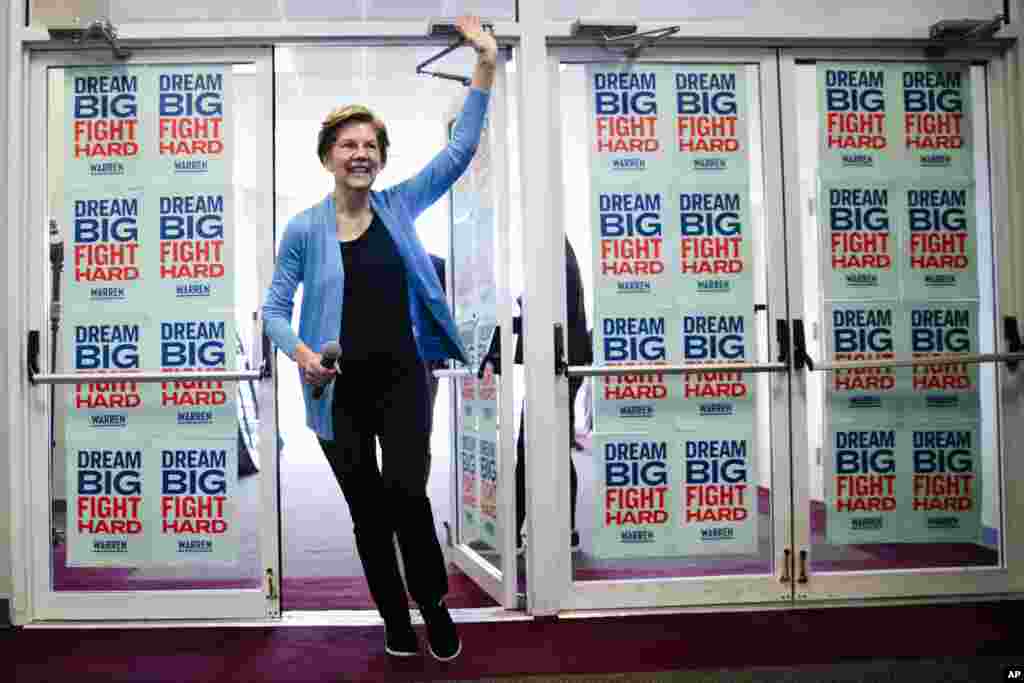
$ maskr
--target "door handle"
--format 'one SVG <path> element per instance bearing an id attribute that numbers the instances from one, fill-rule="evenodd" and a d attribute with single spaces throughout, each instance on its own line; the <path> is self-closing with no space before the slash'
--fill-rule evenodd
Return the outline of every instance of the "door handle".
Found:
<path id="1" fill-rule="evenodd" d="M 554 346 L 555 364 L 554 371 L 556 376 L 568 376 L 568 370 L 569 366 L 566 358 L 565 345 L 565 338 L 563 332 L 563 326 L 559 323 L 554 324 Z"/>
<path id="2" fill-rule="evenodd" d="M 1016 363 L 1024 360 L 1024 353 L 984 354 L 969 354 L 951 353 L 947 355 L 913 359 L 888 359 L 865 361 L 829 363 L 819 363 L 812 370 L 819 372 L 824 372 L 840 370 L 859 370 L 871 368 L 896 368 L 903 367 L 965 365 L 992 363 Z"/>
<path id="3" fill-rule="evenodd" d="M 39 365 L 39 356 L 41 343 L 39 330 L 29 330 L 27 340 L 27 369 L 29 382 L 35 385 L 41 375 Z"/>
<path id="4" fill-rule="evenodd" d="M 777 359 L 778 363 L 790 364 L 790 334 L 789 327 L 786 320 L 781 318 L 776 320 L 776 340 L 779 353 Z"/>
<path id="5" fill-rule="evenodd" d="M 805 367 L 810 371 L 814 371 L 815 367 L 815 363 L 807 350 L 806 340 L 803 320 L 799 318 L 792 319 L 793 331 L 793 355 L 794 367 L 801 370 Z"/>
<path id="6" fill-rule="evenodd" d="M 223 371 L 197 372 L 176 372 L 150 371 L 110 373 L 93 372 L 89 373 L 67 373 L 39 374 L 34 377 L 33 384 L 52 384 L 57 385 L 119 382 L 141 384 L 148 384 L 181 381 L 256 381 L 261 379 L 261 370 L 235 371 L 225 370 Z"/>
<path id="7" fill-rule="evenodd" d="M 273 370 L 274 348 L 268 335 L 264 332 L 261 334 L 262 344 L 261 364 L 259 370 L 259 378 L 264 379 L 268 379 L 272 377 Z"/>
<path id="8" fill-rule="evenodd" d="M 741 372 L 752 373 L 775 372 L 786 372 L 789 368 L 787 363 L 780 362 L 770 363 L 724 363 L 664 365 L 592 366 L 588 365 L 568 366 L 565 374 L 570 377 L 601 377 L 631 375 L 678 375 L 697 374 L 715 372 Z"/>
<path id="9" fill-rule="evenodd" d="M 1004 328 L 1004 334 L 1007 344 L 1007 350 L 1012 354 L 1024 351 L 1024 344 L 1021 339 L 1017 318 L 1014 316 L 1007 316 L 1003 318 Z M 1016 372 L 1017 366 L 1019 361 L 1015 360 L 1006 361 L 1007 369 L 1011 372 Z"/>

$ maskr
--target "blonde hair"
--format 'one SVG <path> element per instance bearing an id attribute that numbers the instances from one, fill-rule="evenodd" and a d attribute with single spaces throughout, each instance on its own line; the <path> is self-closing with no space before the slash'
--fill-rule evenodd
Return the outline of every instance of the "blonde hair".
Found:
<path id="1" fill-rule="evenodd" d="M 344 125 L 353 122 L 362 122 L 371 124 L 375 130 L 381 157 L 381 163 L 386 165 L 389 142 L 385 124 L 369 109 L 362 105 L 347 105 L 332 110 L 323 121 L 318 137 L 317 154 L 321 164 L 325 164 L 330 149 L 336 142 L 338 130 Z"/>

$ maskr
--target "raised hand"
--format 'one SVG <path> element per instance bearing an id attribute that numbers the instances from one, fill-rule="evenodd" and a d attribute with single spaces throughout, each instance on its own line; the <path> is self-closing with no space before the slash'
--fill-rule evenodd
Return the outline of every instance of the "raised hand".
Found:
<path id="1" fill-rule="evenodd" d="M 496 61 L 497 45 L 495 38 L 488 32 L 484 30 L 479 17 L 471 15 L 462 15 L 455 20 L 455 26 L 465 40 L 471 44 L 479 55 L 480 61 L 493 65 Z"/>

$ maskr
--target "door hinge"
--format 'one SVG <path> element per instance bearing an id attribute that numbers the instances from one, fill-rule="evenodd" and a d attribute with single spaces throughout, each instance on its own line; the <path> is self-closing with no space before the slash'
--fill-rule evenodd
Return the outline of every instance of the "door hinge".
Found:
<path id="1" fill-rule="evenodd" d="M 805 549 L 801 549 L 799 553 L 799 574 L 797 578 L 797 583 L 804 584 L 808 584 L 807 565 L 807 561 L 808 551 Z"/>
<path id="2" fill-rule="evenodd" d="M 791 549 L 787 548 L 783 550 L 784 554 L 782 564 L 783 565 L 782 572 L 779 578 L 780 583 L 790 583 L 792 579 L 792 573 L 791 569 L 792 565 L 792 553 Z"/>
<path id="3" fill-rule="evenodd" d="M 272 568 L 266 568 L 265 588 L 267 600 L 275 600 L 278 598 L 278 594 L 275 576 Z"/>

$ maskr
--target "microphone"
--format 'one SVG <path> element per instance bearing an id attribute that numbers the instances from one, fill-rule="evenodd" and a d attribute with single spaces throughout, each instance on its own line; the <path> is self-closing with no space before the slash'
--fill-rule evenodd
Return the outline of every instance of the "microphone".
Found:
<path id="1" fill-rule="evenodd" d="M 341 353 L 340 343 L 334 341 L 328 341 L 323 348 L 321 358 L 321 366 L 328 369 L 334 367 Z M 329 382 L 315 386 L 312 393 L 313 399 L 321 399 L 323 392 Z"/>

